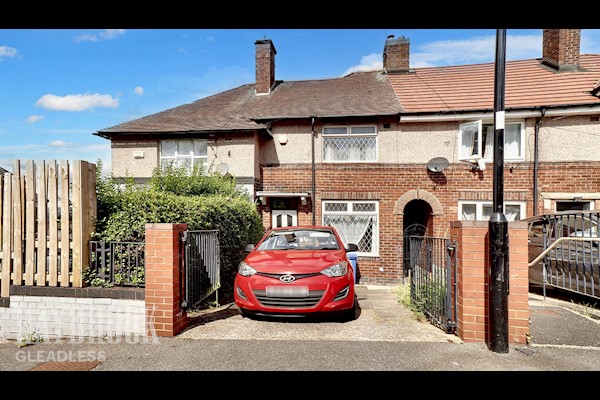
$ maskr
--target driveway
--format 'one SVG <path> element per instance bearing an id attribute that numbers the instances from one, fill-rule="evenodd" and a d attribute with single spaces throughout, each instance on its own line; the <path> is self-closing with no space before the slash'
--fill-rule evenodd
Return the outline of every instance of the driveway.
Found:
<path id="1" fill-rule="evenodd" d="M 308 320 L 294 318 L 281 320 L 250 319 L 241 317 L 235 305 L 229 304 L 209 312 L 194 314 L 190 317 L 191 326 L 179 335 L 180 339 L 288 340 L 321 340 L 366 341 L 415 342 L 462 342 L 456 335 L 447 333 L 428 322 L 418 321 L 410 310 L 399 303 L 393 287 L 386 286 L 356 285 L 359 309 L 356 320 L 347 322 L 340 322 L 332 319 Z"/>

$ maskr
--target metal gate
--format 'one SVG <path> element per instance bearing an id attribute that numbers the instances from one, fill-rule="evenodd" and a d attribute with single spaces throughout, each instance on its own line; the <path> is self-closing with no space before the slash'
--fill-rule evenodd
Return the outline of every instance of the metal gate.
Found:
<path id="1" fill-rule="evenodd" d="M 600 211 L 589 212 L 562 212 L 530 218 L 529 235 L 529 244 L 530 258 L 535 257 L 529 264 L 529 282 L 536 284 L 542 283 L 544 295 L 546 294 L 546 285 L 565 291 L 591 297 L 600 300 L 600 231 L 598 227 L 600 223 Z"/>
<path id="2" fill-rule="evenodd" d="M 411 303 L 426 314 L 433 324 L 450 333 L 455 333 L 457 317 L 456 285 L 457 243 L 449 239 L 423 236 L 410 236 L 410 267 Z"/>
<path id="3" fill-rule="evenodd" d="M 183 259 L 182 274 L 182 307 L 192 307 L 217 291 L 220 287 L 220 246 L 218 232 L 217 230 L 195 230 L 190 231 L 184 231 L 182 239 Z"/>

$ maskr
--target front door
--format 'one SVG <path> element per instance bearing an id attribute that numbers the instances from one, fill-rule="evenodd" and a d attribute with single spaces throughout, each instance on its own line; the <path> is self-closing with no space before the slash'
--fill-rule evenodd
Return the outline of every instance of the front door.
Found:
<path id="1" fill-rule="evenodd" d="M 297 210 L 272 210 L 272 227 L 280 227 L 297 226 Z"/>

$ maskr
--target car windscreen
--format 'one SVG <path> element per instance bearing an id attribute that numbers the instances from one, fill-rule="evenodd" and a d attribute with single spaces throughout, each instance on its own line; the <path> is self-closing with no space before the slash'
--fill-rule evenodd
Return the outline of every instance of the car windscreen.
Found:
<path id="1" fill-rule="evenodd" d="M 257 250 L 339 250 L 340 246 L 333 232 L 326 230 L 283 230 L 279 231 L 274 231 L 258 246 Z"/>

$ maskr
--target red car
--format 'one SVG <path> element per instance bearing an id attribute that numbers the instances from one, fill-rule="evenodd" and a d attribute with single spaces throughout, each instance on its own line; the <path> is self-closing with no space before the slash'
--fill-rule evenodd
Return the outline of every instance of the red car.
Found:
<path id="1" fill-rule="evenodd" d="M 274 228 L 268 231 L 256 246 L 248 245 L 246 249 L 249 253 L 239 266 L 234 285 L 234 296 L 235 302 L 242 316 L 254 315 L 267 316 L 300 316 L 337 314 L 348 320 L 355 320 L 355 304 L 354 271 L 346 252 L 358 251 L 357 244 L 349 244 L 346 249 L 337 231 L 332 226 L 293 226 L 295 227 Z"/>

